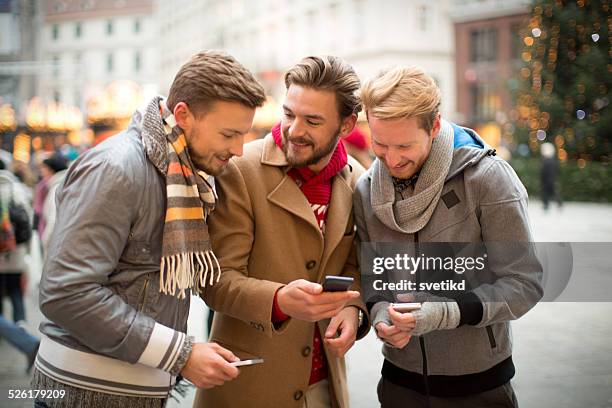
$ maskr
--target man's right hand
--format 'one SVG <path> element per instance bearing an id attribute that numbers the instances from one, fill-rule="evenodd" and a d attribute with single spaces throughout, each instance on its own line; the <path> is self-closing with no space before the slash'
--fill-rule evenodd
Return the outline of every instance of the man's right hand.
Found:
<path id="1" fill-rule="evenodd" d="M 384 342 L 396 348 L 402 349 L 408 344 L 411 338 L 411 333 L 409 332 L 403 331 L 393 325 L 389 326 L 384 322 L 380 322 L 376 324 L 375 329 L 378 337 Z"/>
<path id="2" fill-rule="evenodd" d="M 210 388 L 221 385 L 225 382 L 235 379 L 240 371 L 229 363 L 240 360 L 232 352 L 222 347 L 215 343 L 194 343 L 190 354 L 186 364 L 181 372 L 182 376 L 187 379 L 199 388 Z"/>
<path id="3" fill-rule="evenodd" d="M 356 291 L 323 292 L 322 285 L 301 279 L 291 282 L 277 291 L 277 303 L 282 312 L 287 315 L 299 320 L 311 322 L 315 322 L 336 316 L 345 307 L 349 301 L 359 297 L 360 293 Z"/>

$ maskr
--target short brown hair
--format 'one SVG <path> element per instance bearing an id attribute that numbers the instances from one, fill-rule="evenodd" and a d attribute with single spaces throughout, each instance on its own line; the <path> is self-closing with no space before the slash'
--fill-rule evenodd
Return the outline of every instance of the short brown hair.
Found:
<path id="1" fill-rule="evenodd" d="M 195 55 L 181 67 L 175 77 L 169 92 L 167 103 L 168 108 L 172 111 L 178 102 L 185 102 L 194 113 L 200 114 L 212 103 L 219 100 L 240 103 L 251 108 L 262 106 L 265 100 L 265 92 L 261 85 L 246 68 L 228 54 L 220 51 L 204 51 Z"/>
<path id="2" fill-rule="evenodd" d="M 338 57 L 330 56 L 310 56 L 303 59 L 285 74 L 285 84 L 287 89 L 293 84 L 315 89 L 321 89 L 333 91 L 336 96 L 340 117 L 344 118 L 357 113 L 361 110 L 361 103 L 357 94 L 360 86 L 360 81 L 353 68 L 347 63 Z"/>
<path id="3" fill-rule="evenodd" d="M 416 117 L 420 127 L 428 132 L 431 132 L 441 104 L 441 96 L 440 91 L 434 80 L 421 69 L 417 67 L 395 67 L 381 73 L 365 82 L 361 90 L 361 97 L 367 114 L 380 119 L 391 119 Z"/>

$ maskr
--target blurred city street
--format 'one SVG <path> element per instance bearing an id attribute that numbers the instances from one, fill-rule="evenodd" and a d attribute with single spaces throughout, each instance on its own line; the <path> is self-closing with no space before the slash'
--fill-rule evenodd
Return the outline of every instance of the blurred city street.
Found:
<path id="1" fill-rule="evenodd" d="M 612 315 L 612 303 L 541 303 L 524 317 L 513 324 L 514 348 L 514 357 L 517 373 L 513 381 L 521 407 L 552 407 L 559 408 L 592 407 L 612 407 L 612 330 L 609 320 Z M 540 202 L 535 201 L 530 203 L 530 215 L 536 241 L 595 242 L 608 242 L 612 240 L 612 205 L 585 203 L 566 203 L 560 211 L 555 207 L 547 212 L 543 211 Z M 371 332 L 365 339 L 357 343 L 348 355 L 348 371 L 351 407 L 368 408 L 377 406 L 376 387 L 382 362 L 381 344 Z M 29 376 L 24 373 L 25 358 L 3 340 L 0 345 L 0 407 L 32 407 L 32 400 L 7 400 L 8 389 L 29 389 Z M 194 299 L 189 320 L 189 331 L 200 339 L 204 338 L 206 310 L 200 299 Z M 28 293 L 27 312 L 29 328 L 36 333 L 41 317 L 37 307 L 36 284 L 31 284 Z M 192 407 L 194 390 L 180 402 L 170 401 L 169 407 Z M 608 289 L 612 287 L 612 274 L 606 271 L 605 275 L 600 277 Z M 40 265 L 32 265 L 31 282 L 36 283 Z"/>

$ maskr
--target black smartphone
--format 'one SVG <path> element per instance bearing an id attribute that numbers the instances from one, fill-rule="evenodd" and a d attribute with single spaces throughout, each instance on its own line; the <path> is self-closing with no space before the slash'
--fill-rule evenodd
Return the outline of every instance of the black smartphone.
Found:
<path id="1" fill-rule="evenodd" d="M 347 291 L 354 282 L 354 278 L 350 277 L 338 276 L 329 275 L 331 276 L 326 276 L 323 285 L 323 291 L 332 292 Z"/>

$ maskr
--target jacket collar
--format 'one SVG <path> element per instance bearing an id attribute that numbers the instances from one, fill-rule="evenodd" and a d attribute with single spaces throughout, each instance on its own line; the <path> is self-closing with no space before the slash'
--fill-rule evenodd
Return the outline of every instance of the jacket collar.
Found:
<path id="1" fill-rule="evenodd" d="M 263 148 L 261 158 L 261 163 L 265 165 L 276 166 L 276 167 L 289 166 L 289 164 L 284 153 L 276 144 L 273 138 L 271 132 L 265 136 Z"/>

